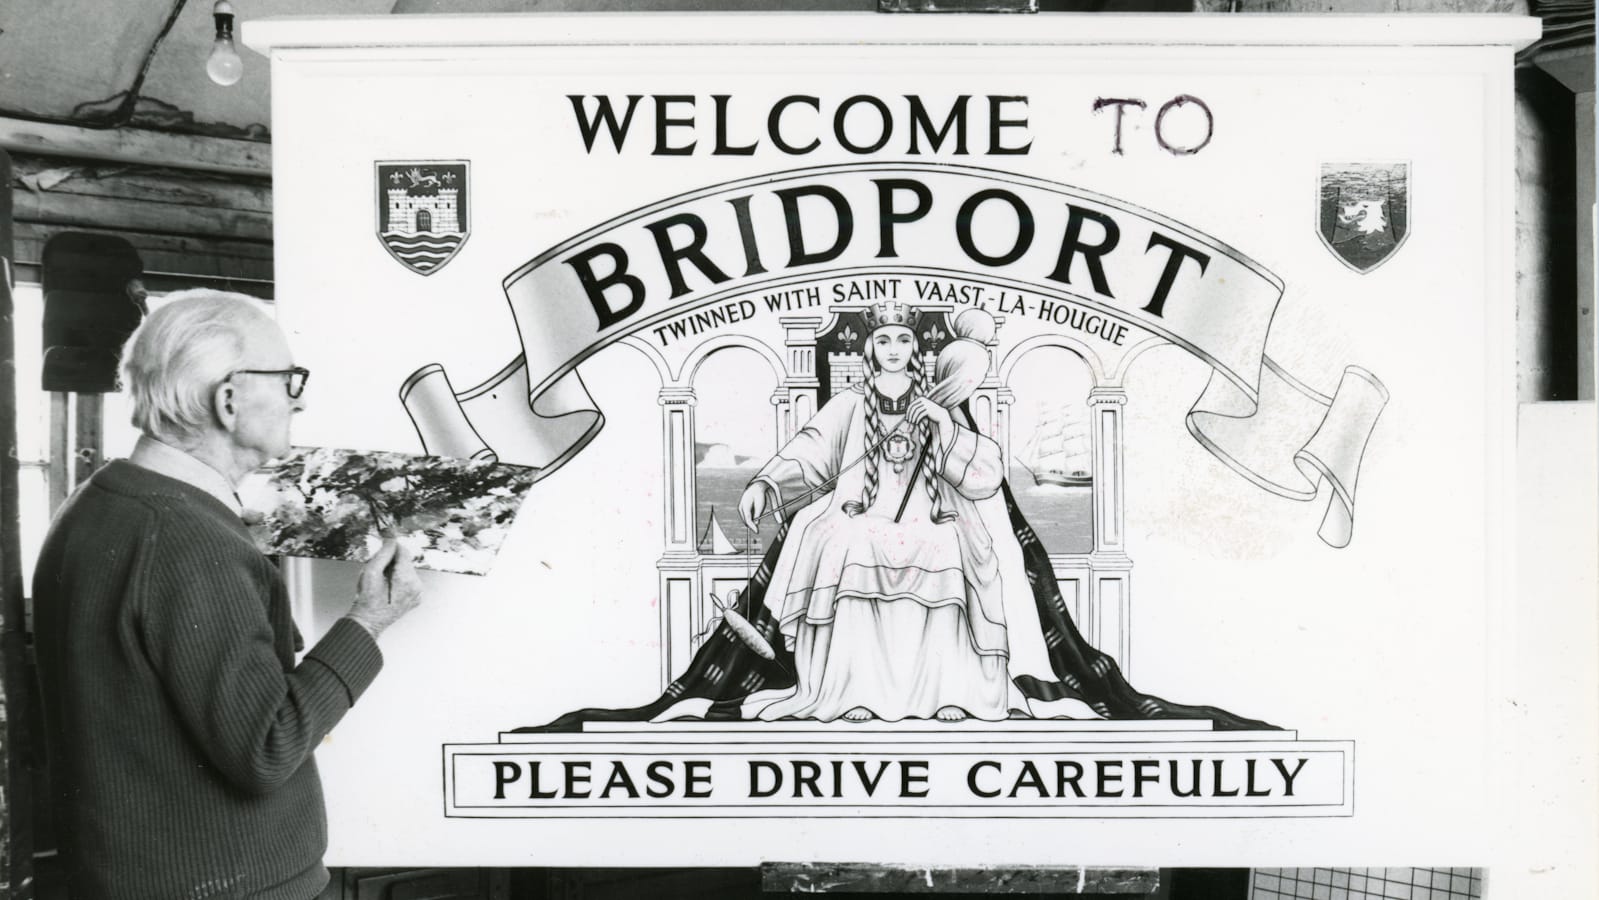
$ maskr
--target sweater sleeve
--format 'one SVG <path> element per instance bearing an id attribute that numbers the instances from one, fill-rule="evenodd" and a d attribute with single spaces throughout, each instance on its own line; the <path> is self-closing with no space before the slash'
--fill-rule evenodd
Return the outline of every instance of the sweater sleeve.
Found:
<path id="1" fill-rule="evenodd" d="M 342 620 L 289 672 L 277 654 L 263 590 L 245 539 L 222 526 L 184 517 L 160 517 L 147 534 L 134 592 L 138 598 L 136 626 L 148 657 L 180 719 L 203 752 L 229 782 L 250 793 L 267 793 L 293 775 L 374 678 L 382 660 L 375 642 L 357 622 Z"/>

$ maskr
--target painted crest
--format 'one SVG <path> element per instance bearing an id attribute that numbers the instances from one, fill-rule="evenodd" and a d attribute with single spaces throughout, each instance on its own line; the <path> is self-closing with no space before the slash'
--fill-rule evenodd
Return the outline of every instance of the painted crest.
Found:
<path id="1" fill-rule="evenodd" d="M 464 161 L 396 161 L 376 163 L 377 231 L 380 241 L 392 257 L 407 268 L 422 275 L 429 275 L 446 265 L 458 252 L 470 234 L 468 202 L 468 163 Z"/>
<path id="2" fill-rule="evenodd" d="M 1356 272 L 1366 274 L 1391 258 L 1404 243 L 1409 234 L 1410 202 L 1408 189 L 1409 163 L 1322 163 L 1319 182 L 1318 231 L 1323 242 L 1335 256 Z"/>

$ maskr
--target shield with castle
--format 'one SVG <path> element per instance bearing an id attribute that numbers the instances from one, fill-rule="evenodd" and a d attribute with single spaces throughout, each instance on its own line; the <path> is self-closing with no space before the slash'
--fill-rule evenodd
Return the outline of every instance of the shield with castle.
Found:
<path id="1" fill-rule="evenodd" d="M 376 229 L 379 240 L 391 256 L 405 268 L 424 276 L 439 270 L 454 258 L 470 235 L 468 212 L 468 163 L 464 161 L 389 161 L 376 163 Z"/>

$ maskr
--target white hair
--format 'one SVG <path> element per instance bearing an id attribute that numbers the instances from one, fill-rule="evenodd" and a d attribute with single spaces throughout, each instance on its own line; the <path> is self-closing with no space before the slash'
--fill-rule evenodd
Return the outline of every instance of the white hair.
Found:
<path id="1" fill-rule="evenodd" d="M 243 294 L 207 289 L 177 291 L 164 297 L 161 305 L 148 315 L 123 346 L 121 362 L 123 384 L 132 399 L 132 424 L 148 435 L 176 446 L 185 446 L 205 432 L 215 420 L 211 393 L 242 361 L 248 335 L 263 323 L 273 323 L 257 299 Z"/>

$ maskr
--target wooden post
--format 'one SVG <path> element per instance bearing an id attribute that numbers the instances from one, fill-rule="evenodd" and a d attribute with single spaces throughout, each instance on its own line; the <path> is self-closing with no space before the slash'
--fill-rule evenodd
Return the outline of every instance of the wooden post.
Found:
<path id="1" fill-rule="evenodd" d="M 81 393 L 76 395 L 76 421 L 73 459 L 72 489 L 85 482 L 103 463 L 104 452 L 103 425 L 103 395 L 98 393 Z"/>
<path id="2" fill-rule="evenodd" d="M 31 756 L 26 729 L 29 715 L 24 606 L 20 542 L 19 477 L 14 317 L 11 261 L 13 254 L 12 227 L 11 165 L 9 156 L 0 149 L 0 897 L 32 898 Z"/>
<path id="3" fill-rule="evenodd" d="M 50 513 L 53 517 L 70 492 L 69 465 L 71 423 L 71 396 L 68 392 L 54 391 L 50 393 L 49 450 L 47 481 Z"/>

